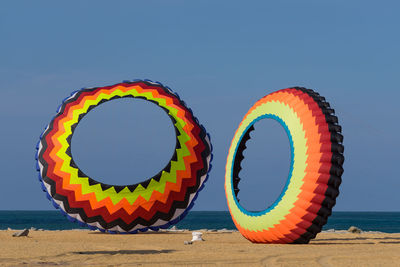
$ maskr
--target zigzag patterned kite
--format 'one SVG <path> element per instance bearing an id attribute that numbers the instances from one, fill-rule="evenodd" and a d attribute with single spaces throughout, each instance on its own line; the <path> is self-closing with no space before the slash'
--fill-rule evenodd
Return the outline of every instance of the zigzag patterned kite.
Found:
<path id="1" fill-rule="evenodd" d="M 55 207 L 60 209 L 70 220 L 75 221 L 90 228 L 113 233 L 133 233 L 150 229 L 155 230 L 166 228 L 182 219 L 193 205 L 198 193 L 203 187 L 211 167 L 210 163 L 212 158 L 210 139 L 204 128 L 193 115 L 191 111 L 180 98 L 167 87 L 147 80 L 138 80 L 131 82 L 127 81 L 110 86 L 85 89 L 72 93 L 70 97 L 66 98 L 58 110 L 56 115 L 42 134 L 37 147 L 37 167 L 42 187 Z M 172 121 L 176 132 L 176 147 L 172 158 L 166 167 L 153 177 L 138 184 L 123 186 L 110 185 L 98 182 L 84 174 L 74 162 L 71 153 L 71 140 L 75 128 L 79 122 L 90 110 L 107 101 L 124 97 L 141 98 L 154 103 L 164 109 Z"/>

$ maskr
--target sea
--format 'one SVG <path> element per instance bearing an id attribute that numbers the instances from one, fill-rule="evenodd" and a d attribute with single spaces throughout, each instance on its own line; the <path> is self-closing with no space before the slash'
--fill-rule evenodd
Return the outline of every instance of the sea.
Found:
<path id="1" fill-rule="evenodd" d="M 323 228 L 323 231 L 332 230 L 346 230 L 351 226 L 355 226 L 364 231 L 375 231 L 389 233 L 400 233 L 400 212 L 335 212 L 329 217 L 328 222 Z M 35 229 L 54 230 L 83 229 L 76 223 L 69 222 L 58 210 L 52 211 L 0 211 L 0 230 L 4 230 L 10 228 L 14 230 L 34 227 Z M 191 230 L 206 229 L 224 229 L 232 230 L 236 229 L 234 224 L 228 211 L 190 211 L 186 217 L 175 226 L 179 229 L 187 229 Z"/>

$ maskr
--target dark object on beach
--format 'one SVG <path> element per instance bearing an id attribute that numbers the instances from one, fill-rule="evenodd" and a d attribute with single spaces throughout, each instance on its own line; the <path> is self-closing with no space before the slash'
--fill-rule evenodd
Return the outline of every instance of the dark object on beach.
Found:
<path id="1" fill-rule="evenodd" d="M 363 231 L 361 229 L 354 226 L 351 226 L 348 230 L 348 232 L 355 233 L 360 233 Z"/>
<path id="2" fill-rule="evenodd" d="M 25 229 L 19 232 L 14 233 L 13 236 L 13 237 L 17 237 L 28 236 L 29 232 L 29 229 Z"/>
<path id="3" fill-rule="evenodd" d="M 194 243 L 191 241 L 184 241 L 184 245 L 190 245 Z"/>

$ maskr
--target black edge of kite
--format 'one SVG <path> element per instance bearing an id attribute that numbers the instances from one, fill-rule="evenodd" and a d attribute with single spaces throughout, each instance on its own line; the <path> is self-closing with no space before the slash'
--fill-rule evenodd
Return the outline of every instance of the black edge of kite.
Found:
<path id="1" fill-rule="evenodd" d="M 325 97 L 320 96 L 319 94 L 311 89 L 307 89 L 303 87 L 292 87 L 309 95 L 318 105 L 322 112 L 325 116 L 325 120 L 328 125 L 328 128 L 331 135 L 331 150 L 332 154 L 331 161 L 330 177 L 328 181 L 328 187 L 325 193 L 325 198 L 321 204 L 321 208 L 318 210 L 316 218 L 312 222 L 312 224 L 301 237 L 293 242 L 296 243 L 307 243 L 317 235 L 321 231 L 323 226 L 327 223 L 328 217 L 332 214 L 332 209 L 336 203 L 336 199 L 339 194 L 339 187 L 342 181 L 341 177 L 343 173 L 344 156 L 343 135 L 341 134 L 342 128 L 339 124 L 338 118 L 335 115 L 335 110 L 331 108 L 329 102 L 326 101 Z"/>

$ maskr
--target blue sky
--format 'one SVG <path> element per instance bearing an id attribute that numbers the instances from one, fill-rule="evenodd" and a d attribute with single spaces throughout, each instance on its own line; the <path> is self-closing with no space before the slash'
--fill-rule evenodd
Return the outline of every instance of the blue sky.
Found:
<path id="1" fill-rule="evenodd" d="M 307 1 L 127 1 L 1 1 L 0 6 L 0 118 L 1 125 L 0 153 L 1 184 L 0 209 L 19 209 L 32 210 L 53 209 L 41 190 L 35 169 L 34 149 L 41 131 L 50 121 L 62 99 L 75 90 L 85 87 L 109 85 L 128 79 L 145 78 L 160 81 L 179 93 L 211 135 L 214 148 L 214 166 L 207 184 L 196 202 L 194 210 L 227 210 L 223 187 L 225 160 L 233 134 L 247 110 L 261 97 L 276 90 L 296 85 L 315 89 L 328 100 L 335 109 L 343 128 L 346 162 L 340 194 L 335 211 L 398 211 L 400 182 L 397 164 L 400 146 L 398 117 L 399 109 L 400 40 L 398 11 L 400 6 L 397 1 Z M 110 183 L 134 183 L 156 173 L 168 160 L 172 151 L 174 136 L 168 118 L 157 107 L 139 100 L 109 102 L 91 111 L 79 125 L 74 136 L 72 152 L 79 166 L 93 178 Z M 289 160 L 289 147 L 284 131 L 271 121 L 264 121 L 258 128 L 248 150 L 243 173 L 241 197 L 245 207 L 260 209 L 271 203 L 280 192 L 287 176 Z"/>

